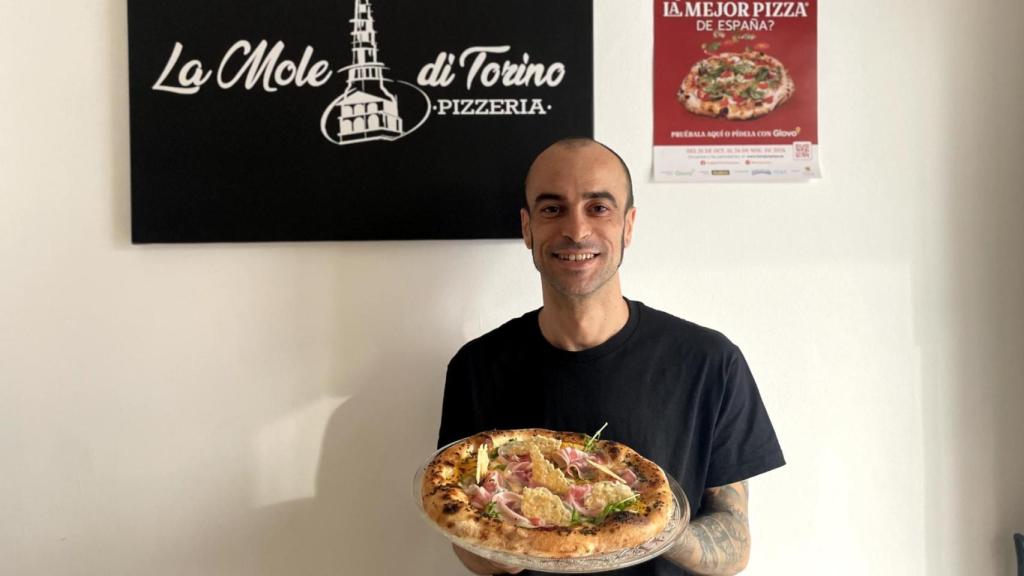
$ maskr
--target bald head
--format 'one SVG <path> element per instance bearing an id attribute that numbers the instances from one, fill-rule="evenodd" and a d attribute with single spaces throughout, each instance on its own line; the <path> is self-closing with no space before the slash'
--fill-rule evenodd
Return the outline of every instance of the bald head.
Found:
<path id="1" fill-rule="evenodd" d="M 525 209 L 530 209 L 528 196 L 532 178 L 539 167 L 543 167 L 548 163 L 557 162 L 567 154 L 581 153 L 585 150 L 589 152 L 589 148 L 596 147 L 609 155 L 621 169 L 626 195 L 626 211 L 633 207 L 634 201 L 631 176 L 627 165 L 617 153 L 606 145 L 591 138 L 566 138 L 555 142 L 535 158 L 526 176 L 523 200 Z"/>

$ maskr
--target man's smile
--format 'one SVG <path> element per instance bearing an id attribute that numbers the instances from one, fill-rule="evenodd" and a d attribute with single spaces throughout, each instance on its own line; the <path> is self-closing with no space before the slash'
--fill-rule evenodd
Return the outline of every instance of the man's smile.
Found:
<path id="1" fill-rule="evenodd" d="M 556 259 L 563 261 L 575 262 L 578 261 L 587 261 L 595 258 L 601 254 L 596 252 L 574 253 L 563 253 L 557 252 L 553 254 Z"/>

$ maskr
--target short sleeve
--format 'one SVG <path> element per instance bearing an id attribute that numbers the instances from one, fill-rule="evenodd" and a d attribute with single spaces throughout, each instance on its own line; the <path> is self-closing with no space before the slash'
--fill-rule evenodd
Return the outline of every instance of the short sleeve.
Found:
<path id="1" fill-rule="evenodd" d="M 710 487 L 720 486 L 740 481 L 782 466 L 785 462 L 781 448 L 752 374 L 741 352 L 735 347 L 725 360 L 722 371 L 723 382 L 721 401 L 715 422 L 711 456 L 706 485 Z"/>
<path id="2" fill-rule="evenodd" d="M 446 374 L 446 379 L 442 405 L 441 421 L 437 444 L 438 448 L 473 434 L 472 409 L 473 380 L 471 367 L 465 354 L 460 351 L 449 363 Z"/>

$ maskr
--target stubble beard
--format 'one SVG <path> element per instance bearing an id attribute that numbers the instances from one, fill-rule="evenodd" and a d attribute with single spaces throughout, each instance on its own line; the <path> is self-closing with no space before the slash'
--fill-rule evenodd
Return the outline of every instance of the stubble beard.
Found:
<path id="1" fill-rule="evenodd" d="M 598 277 L 595 285 L 591 287 L 585 286 L 578 288 L 566 285 L 560 281 L 559 275 L 552 273 L 546 273 L 543 264 L 543 254 L 535 244 L 532 254 L 535 267 L 541 275 L 543 282 L 549 286 L 560 295 L 570 299 L 583 300 L 598 292 L 615 277 L 624 260 L 625 239 L 625 230 L 624 228 L 620 238 L 620 256 L 618 261 L 610 271 L 603 277 Z M 600 273 L 604 273 L 603 269 Z"/>

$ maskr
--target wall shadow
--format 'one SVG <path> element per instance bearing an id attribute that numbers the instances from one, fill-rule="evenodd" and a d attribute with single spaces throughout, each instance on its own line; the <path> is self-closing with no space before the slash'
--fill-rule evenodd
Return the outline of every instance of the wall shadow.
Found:
<path id="1" fill-rule="evenodd" d="M 1024 197 L 1024 161 L 1024 115 L 1014 97 L 1024 88 L 1024 68 L 1001 66 L 1007 54 L 1022 54 L 1015 40 L 1024 33 L 1022 4 L 986 3 L 947 20 L 948 28 L 937 38 L 966 38 L 954 46 L 937 50 L 948 72 L 940 117 L 931 119 L 944 125 L 947 136 L 939 149 L 941 166 L 930 166 L 939 176 L 931 195 L 936 203 L 921 211 L 935 217 L 923 220 L 922 273 L 915 298 L 921 304 L 924 341 L 922 359 L 925 465 L 927 574 L 1011 573 L 1015 566 L 1012 532 L 1024 530 L 1024 458 L 1020 458 L 1024 424 L 1020 413 L 1024 403 Z"/>
<path id="2" fill-rule="evenodd" d="M 461 318 L 451 312 L 460 291 L 447 283 L 457 271 L 435 268 L 440 258 L 459 268 L 461 258 L 454 254 L 466 248 L 464 242 L 334 244 L 338 259 L 352 265 L 337 266 L 330 290 L 337 295 L 337 308 L 326 312 L 346 336 L 338 339 L 327 394 L 346 398 L 329 417 L 323 435 L 314 496 L 251 509 L 200 550 L 189 552 L 206 573 L 278 576 L 344 574 L 450 573 L 458 564 L 443 538 L 420 519 L 411 493 L 416 466 L 434 451 L 446 363 L 463 342 Z"/>

